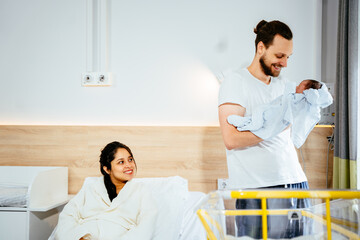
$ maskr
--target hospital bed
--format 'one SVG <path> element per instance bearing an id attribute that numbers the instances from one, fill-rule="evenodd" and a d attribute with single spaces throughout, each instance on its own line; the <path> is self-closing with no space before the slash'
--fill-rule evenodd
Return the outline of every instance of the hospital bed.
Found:
<path id="1" fill-rule="evenodd" d="M 206 197 L 206 193 L 192 191 L 188 191 L 188 181 L 182 177 L 176 176 L 170 177 L 148 178 L 134 178 L 132 181 L 142 182 L 151 192 L 158 206 L 158 214 L 156 226 L 154 230 L 154 235 L 153 240 L 206 240 L 206 232 L 197 216 L 196 211 L 203 198 Z M 88 184 L 92 184 L 99 178 L 95 177 L 87 177 L 84 182 L 83 187 Z M 49 240 L 54 240 L 55 229 L 49 238 Z"/>
<path id="2" fill-rule="evenodd" d="M 46 239 L 50 235 L 57 223 L 58 215 L 61 208 L 67 201 L 68 197 L 68 167 L 44 167 L 22 166 L 0 166 L 0 239 L 25 240 L 39 240 Z"/>
<path id="3" fill-rule="evenodd" d="M 214 192 L 209 193 L 200 205 L 197 212 L 207 232 L 207 237 L 211 240 L 224 239 L 228 240 L 247 239 L 254 239 L 248 236 L 238 236 L 238 231 L 236 223 L 238 216 L 260 216 L 262 224 L 262 239 L 270 239 L 270 235 L 268 225 L 270 224 L 276 228 L 280 228 L 279 221 L 268 221 L 275 218 L 279 220 L 279 216 L 284 216 L 285 222 L 296 221 L 301 224 L 303 234 L 293 238 L 300 239 L 360 239 L 360 230 L 359 226 L 360 218 L 360 191 L 318 191 L 302 190 L 298 191 L 284 190 L 264 190 L 260 191 L 226 190 L 219 190 Z M 292 199 L 311 199 L 312 205 L 311 207 L 299 209 L 267 209 L 268 200 L 281 199 Z M 235 209 L 235 199 L 260 199 L 261 203 L 261 209 Z M 285 230 L 292 230 L 287 227 L 292 225 L 288 224 Z"/>

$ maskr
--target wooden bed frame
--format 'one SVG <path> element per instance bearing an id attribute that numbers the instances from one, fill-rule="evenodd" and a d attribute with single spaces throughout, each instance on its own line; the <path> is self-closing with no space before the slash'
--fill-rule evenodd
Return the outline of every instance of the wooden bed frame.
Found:
<path id="1" fill-rule="evenodd" d="M 138 166 L 138 177 L 157 177 L 180 176 L 189 180 L 189 190 L 207 193 L 217 189 L 217 178 L 227 178 L 227 167 L 225 149 L 219 127 L 195 126 L 191 127 L 153 126 L 40 126 L 36 125 L 26 126 L 1 125 L 0 130 L 0 165 L 25 166 L 64 166 L 69 168 L 69 194 L 75 194 L 80 189 L 86 177 L 100 176 L 99 165 L 99 157 L 101 149 L 109 142 L 118 141 L 128 145 L 132 150 Z M 305 171 L 312 189 L 326 188 L 326 161 L 328 145 L 327 137 L 332 135 L 332 127 L 314 127 L 302 149 L 306 167 Z M 332 151 L 330 151 L 329 179 L 327 183 L 330 187 L 332 176 Z"/>

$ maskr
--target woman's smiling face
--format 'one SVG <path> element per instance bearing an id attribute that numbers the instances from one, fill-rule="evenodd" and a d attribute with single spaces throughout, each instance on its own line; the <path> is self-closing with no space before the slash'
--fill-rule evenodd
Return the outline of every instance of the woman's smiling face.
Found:
<path id="1" fill-rule="evenodd" d="M 114 185 L 125 183 L 130 180 L 135 176 L 136 172 L 136 166 L 135 162 L 133 158 L 127 150 L 123 148 L 118 148 L 114 156 L 114 160 L 111 161 L 111 169 L 107 169 L 104 165 L 104 169 L 110 176 L 110 178 Z"/>

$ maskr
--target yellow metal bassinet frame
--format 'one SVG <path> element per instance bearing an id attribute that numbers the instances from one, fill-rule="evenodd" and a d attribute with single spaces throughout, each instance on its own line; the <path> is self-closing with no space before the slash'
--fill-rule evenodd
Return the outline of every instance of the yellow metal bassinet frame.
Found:
<path id="1" fill-rule="evenodd" d="M 215 192 L 225 199 L 261 199 L 261 209 L 257 210 L 219 210 L 219 214 L 227 216 L 254 215 L 262 215 L 262 230 L 264 240 L 268 239 L 267 226 L 267 215 L 287 215 L 289 211 L 294 211 L 294 209 L 281 209 L 275 210 L 267 209 L 266 199 L 275 199 L 296 198 L 303 199 L 308 198 L 325 200 L 326 212 L 325 216 L 313 214 L 305 209 L 298 209 L 303 216 L 311 218 L 327 226 L 327 239 L 331 240 L 331 233 L 332 229 L 346 236 L 350 239 L 360 239 L 359 235 L 344 228 L 336 223 L 336 221 L 332 221 L 330 213 L 330 199 L 360 199 L 360 191 L 328 191 L 322 190 L 318 191 L 304 190 L 295 191 L 281 190 L 241 191 L 221 191 Z M 197 213 L 207 233 L 208 240 L 218 240 L 209 225 L 210 224 L 215 226 L 219 233 L 224 232 L 220 224 L 211 217 L 207 209 L 202 209 L 200 208 Z"/>

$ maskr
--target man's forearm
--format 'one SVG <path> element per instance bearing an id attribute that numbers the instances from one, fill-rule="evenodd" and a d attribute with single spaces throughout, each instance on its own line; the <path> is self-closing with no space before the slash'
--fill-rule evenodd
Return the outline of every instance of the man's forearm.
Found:
<path id="1" fill-rule="evenodd" d="M 232 130 L 222 131 L 223 133 L 223 138 L 225 145 L 228 150 L 230 150 L 238 148 L 242 148 L 252 146 L 257 144 L 264 140 L 259 137 L 253 134 L 252 132 L 248 131 L 241 131 L 243 132 L 238 131 L 234 126 Z"/>

